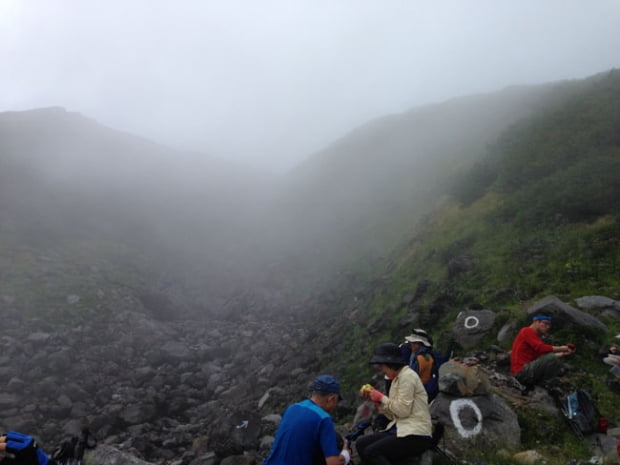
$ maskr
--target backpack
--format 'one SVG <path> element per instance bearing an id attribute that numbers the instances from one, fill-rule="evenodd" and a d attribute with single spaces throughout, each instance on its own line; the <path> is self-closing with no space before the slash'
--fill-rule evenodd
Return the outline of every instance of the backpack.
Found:
<path id="1" fill-rule="evenodd" d="M 433 359 L 433 366 L 431 372 L 431 378 L 424 386 L 427 392 L 429 398 L 429 402 L 435 398 L 439 391 L 439 369 L 448 359 L 442 353 L 438 352 L 431 352 Z"/>
<path id="2" fill-rule="evenodd" d="M 601 415 L 592 398 L 589 392 L 584 390 L 576 390 L 565 397 L 561 402 L 562 411 L 574 432 L 579 436 L 583 437 L 585 435 L 598 432 L 603 433 L 607 433 L 607 420 Z"/>
<path id="3" fill-rule="evenodd" d="M 431 377 L 429 381 L 424 384 L 425 390 L 427 391 L 429 403 L 435 398 L 439 391 L 439 387 L 438 383 L 439 377 L 439 368 L 449 359 L 441 353 L 426 349 L 428 354 L 432 355 L 433 359 L 433 366 L 431 370 Z M 404 343 L 399 346 L 401 350 L 401 354 L 403 361 L 417 372 L 420 370 L 414 366 L 419 365 L 419 362 L 415 361 L 413 367 L 410 363 L 411 352 L 408 343 Z M 420 355 L 424 355 L 419 353 L 418 358 Z"/>

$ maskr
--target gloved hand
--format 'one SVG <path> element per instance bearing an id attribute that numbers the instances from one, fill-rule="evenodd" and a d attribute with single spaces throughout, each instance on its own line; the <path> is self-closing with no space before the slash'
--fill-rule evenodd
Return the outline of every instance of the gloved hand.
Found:
<path id="1" fill-rule="evenodd" d="M 35 440 L 30 436 L 17 432 L 11 431 L 0 437 L 0 449 L 8 452 L 14 456 L 14 463 L 17 465 L 48 465 L 50 461 L 49 457 L 38 447 Z"/>
<path id="2" fill-rule="evenodd" d="M 381 404 L 381 399 L 385 396 L 381 392 L 373 388 L 369 392 L 369 398 L 376 404 Z"/>

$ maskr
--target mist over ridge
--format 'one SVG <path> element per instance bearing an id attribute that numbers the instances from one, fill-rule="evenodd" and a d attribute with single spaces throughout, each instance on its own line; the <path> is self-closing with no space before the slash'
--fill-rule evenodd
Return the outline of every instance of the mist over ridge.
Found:
<path id="1" fill-rule="evenodd" d="M 580 348 L 578 382 L 602 381 L 597 390 L 611 412 L 618 401 L 602 382 L 603 369 L 592 357 L 607 336 L 619 331 L 620 209 L 620 71 L 609 70 L 585 79 L 463 97 L 374 120 L 351 132 L 286 175 L 274 176 L 177 151 L 101 125 L 81 115 L 56 108 L 0 114 L 0 312 L 4 317 L 1 368 L 7 375 L 3 429 L 31 432 L 52 445 L 87 421 L 104 441 L 159 463 L 201 464 L 204 448 L 223 458 L 242 453 L 265 457 L 268 446 L 257 436 L 274 433 L 275 425 L 255 429 L 247 445 L 228 441 L 241 422 L 282 411 L 292 400 L 307 396 L 307 382 L 321 372 L 335 373 L 347 390 L 337 422 L 348 421 L 358 395 L 357 387 L 373 376 L 368 361 L 377 342 L 401 340 L 411 327 L 423 327 L 434 335 L 442 353 L 483 355 L 498 376 L 503 376 L 497 361 L 509 348 L 509 336 L 497 337 L 526 317 L 526 308 L 536 300 L 570 308 L 570 300 L 583 301 L 597 327 L 595 336 L 578 328 L 569 336 Z M 463 314 L 485 314 L 494 321 L 476 347 L 456 323 Z M 540 421 L 539 409 L 524 409 L 519 417 Z M 538 436 L 522 436 L 523 447 L 538 443 Z M 562 431 L 552 417 L 544 427 Z"/>
<path id="2" fill-rule="evenodd" d="M 146 290 L 162 290 L 161 281 L 165 276 L 165 292 L 182 299 L 186 308 L 221 312 L 231 305 L 244 308 L 244 299 L 259 300 L 258 308 L 293 308 L 317 290 L 328 288 L 342 272 L 359 266 L 370 268 L 389 253 L 398 242 L 414 233 L 416 223 L 449 193 L 454 180 L 465 174 L 510 126 L 560 102 L 590 85 L 588 81 L 566 81 L 538 86 L 511 87 L 500 92 L 458 98 L 370 121 L 312 156 L 286 175 L 269 175 L 221 161 L 171 149 L 130 134 L 112 130 L 82 116 L 56 108 L 0 114 L 1 165 L 0 203 L 5 219 L 0 235 L 9 243 L 41 250 L 74 246 L 88 240 L 92 260 L 97 260 L 96 241 L 122 243 L 137 255 L 135 260 L 149 262 L 139 286 Z"/>

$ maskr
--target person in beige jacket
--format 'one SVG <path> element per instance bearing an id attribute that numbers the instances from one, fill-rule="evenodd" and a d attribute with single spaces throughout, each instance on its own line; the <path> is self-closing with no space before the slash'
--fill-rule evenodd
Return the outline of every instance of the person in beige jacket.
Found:
<path id="1" fill-rule="evenodd" d="M 378 408 L 380 413 L 384 414 L 390 421 L 385 430 L 360 437 L 355 444 L 363 465 L 390 465 L 405 458 L 417 455 L 432 447 L 432 425 L 426 391 L 417 373 L 407 366 L 402 359 L 400 348 L 394 343 L 384 343 L 379 345 L 369 364 L 377 365 L 379 370 L 392 381 L 389 391 L 387 396 L 375 389 L 362 388 L 360 395 L 363 399 L 373 401 Z"/>

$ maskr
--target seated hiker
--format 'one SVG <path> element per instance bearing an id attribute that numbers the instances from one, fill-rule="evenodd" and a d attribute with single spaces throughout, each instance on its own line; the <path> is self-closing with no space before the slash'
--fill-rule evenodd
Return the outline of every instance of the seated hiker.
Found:
<path id="1" fill-rule="evenodd" d="M 33 437 L 18 432 L 10 431 L 0 437 L 0 451 L 5 453 L 6 455 L 0 459 L 3 464 L 20 465 L 46 465 L 51 464 L 50 459 L 44 451 L 39 448 Z"/>
<path id="2" fill-rule="evenodd" d="M 278 428 L 270 454 L 262 464 L 267 465 L 312 465 L 316 463 L 331 465 L 347 465 L 350 460 L 350 450 L 347 442 L 339 447 L 336 430 L 331 415 L 336 409 L 340 398 L 340 384 L 335 378 L 329 375 L 322 375 L 317 377 L 313 383 L 310 398 L 289 406 L 284 413 Z"/>
<path id="3" fill-rule="evenodd" d="M 610 370 L 611 373 L 620 378 L 620 350 L 617 345 L 613 344 L 609 347 L 608 355 L 607 353 L 606 357 L 602 361 L 607 364 L 613 366 Z"/>
<path id="4" fill-rule="evenodd" d="M 432 425 L 426 392 L 419 377 L 402 359 L 399 346 L 392 343 L 384 343 L 379 345 L 369 364 L 377 365 L 382 373 L 390 378 L 392 382 L 387 396 L 370 386 L 364 386 L 360 392 L 360 397 L 373 401 L 378 408 L 390 421 L 385 430 L 360 437 L 355 444 L 363 465 L 388 465 L 409 457 L 420 454 L 433 446 L 432 437 Z"/>
<path id="5" fill-rule="evenodd" d="M 440 362 L 436 360 L 433 351 L 433 340 L 424 330 L 418 329 L 414 329 L 412 333 L 404 339 L 409 346 L 410 354 L 407 360 L 408 366 L 418 374 L 427 392 L 429 402 L 433 400 L 439 392 L 438 379 L 438 366 Z"/>
<path id="6" fill-rule="evenodd" d="M 541 337 L 547 334 L 551 326 L 551 317 L 544 315 L 535 315 L 531 324 L 521 329 L 513 342 L 511 354 L 511 374 L 528 390 L 534 386 L 559 375 L 562 368 L 559 358 L 573 354 L 576 347 L 572 344 L 555 346 L 544 343 Z"/>

